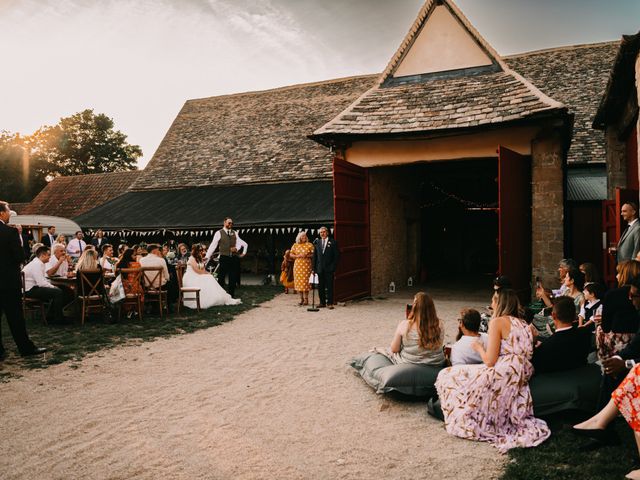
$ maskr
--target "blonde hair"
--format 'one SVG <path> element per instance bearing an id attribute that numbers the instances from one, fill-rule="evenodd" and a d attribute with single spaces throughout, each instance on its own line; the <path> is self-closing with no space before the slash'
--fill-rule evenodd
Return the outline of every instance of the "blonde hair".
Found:
<path id="1" fill-rule="evenodd" d="M 299 232 L 296 237 L 296 243 L 300 243 L 300 239 L 301 239 L 303 235 L 307 236 L 307 232 L 304 230 L 303 230 Z"/>
<path id="2" fill-rule="evenodd" d="M 497 296 L 496 307 L 492 318 L 496 318 L 504 316 L 510 316 L 518 318 L 523 318 L 524 313 L 519 300 L 515 291 L 511 289 L 502 289 L 493 293 Z"/>
<path id="3" fill-rule="evenodd" d="M 442 347 L 443 339 L 443 335 L 441 322 L 437 315 L 434 303 L 432 297 L 428 294 L 424 292 L 418 292 L 415 296 L 413 305 L 408 317 L 409 323 L 409 331 L 415 323 L 418 334 L 420 346 L 425 349 L 432 350 Z"/>
<path id="4" fill-rule="evenodd" d="M 83 270 L 94 270 L 98 269 L 98 259 L 96 251 L 92 249 L 86 249 L 82 254 L 79 260 L 77 265 L 76 270 L 80 271 Z"/>

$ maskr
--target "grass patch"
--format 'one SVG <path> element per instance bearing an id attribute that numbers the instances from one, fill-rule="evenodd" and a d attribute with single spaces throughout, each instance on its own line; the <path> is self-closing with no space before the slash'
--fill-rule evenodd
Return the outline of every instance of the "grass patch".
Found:
<path id="1" fill-rule="evenodd" d="M 632 430 L 623 419 L 619 418 L 615 422 L 615 429 L 621 440 L 621 445 L 601 448 L 590 452 L 580 452 L 580 447 L 589 443 L 589 440 L 578 437 L 563 429 L 561 421 L 557 419 L 551 419 L 552 437 L 539 447 L 524 449 L 514 449 L 509 452 L 510 460 L 503 475 L 501 480 L 567 480 L 571 479 L 594 480 L 621 479 L 631 470 L 638 467 L 634 465 L 638 458 L 638 452 L 636 447 Z M 564 421 L 571 424 L 576 423 L 584 418 L 575 418 L 569 419 L 565 417 Z"/>
<path id="2" fill-rule="evenodd" d="M 69 361 L 78 361 L 90 353 L 128 343 L 139 343 L 188 333 L 222 324 L 231 320 L 236 316 L 269 300 L 282 291 L 281 287 L 273 286 L 244 286 L 236 292 L 243 302 L 239 305 L 214 307 L 198 312 L 183 308 L 179 316 L 175 313 L 163 317 L 147 314 L 140 320 L 136 319 L 128 320 L 123 316 L 120 322 L 109 324 L 104 323 L 99 315 L 90 319 L 83 325 L 45 326 L 38 317 L 27 319 L 27 329 L 31 338 L 37 346 L 46 346 L 49 350 L 45 355 L 20 358 L 4 322 L 4 342 L 8 356 L 6 360 L 0 364 L 0 382 L 6 382 L 17 377 L 21 369 L 38 369 Z M 76 364 L 70 363 L 70 368 L 78 368 Z"/>

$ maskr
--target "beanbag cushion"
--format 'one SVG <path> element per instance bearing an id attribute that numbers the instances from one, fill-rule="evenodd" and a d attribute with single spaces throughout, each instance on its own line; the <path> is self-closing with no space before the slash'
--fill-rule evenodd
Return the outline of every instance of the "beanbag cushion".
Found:
<path id="1" fill-rule="evenodd" d="M 406 395 L 429 398 L 437 395 L 434 385 L 438 374 L 443 367 L 436 367 L 427 365 L 407 364 L 394 364 L 385 356 L 379 353 L 369 352 L 352 359 L 350 364 L 377 393 L 385 393 L 396 391 Z"/>
<path id="2" fill-rule="evenodd" d="M 596 411 L 601 379 L 601 371 L 599 366 L 591 364 L 576 369 L 535 375 L 530 380 L 529 384 L 533 402 L 535 416 L 545 416 L 567 410 L 577 410 L 590 413 Z"/>

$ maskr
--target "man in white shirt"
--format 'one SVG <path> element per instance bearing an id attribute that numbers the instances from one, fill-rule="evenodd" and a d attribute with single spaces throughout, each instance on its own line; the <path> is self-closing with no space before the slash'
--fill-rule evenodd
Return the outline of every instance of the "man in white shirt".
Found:
<path id="1" fill-rule="evenodd" d="M 86 243 L 83 239 L 83 235 L 82 231 L 77 231 L 75 238 L 71 240 L 67 246 L 67 253 L 74 259 L 78 259 L 86 248 Z"/>
<path id="2" fill-rule="evenodd" d="M 169 279 L 169 274 L 167 265 L 162 253 L 160 245 L 155 244 L 148 245 L 148 255 L 140 259 L 141 268 L 162 268 L 162 279 L 160 283 L 154 277 L 155 273 L 147 274 L 146 277 L 150 279 L 155 279 L 152 286 L 155 288 L 164 287 Z M 149 282 L 145 279 L 145 285 L 149 286 Z"/>
<path id="3" fill-rule="evenodd" d="M 49 261 L 51 256 L 49 248 L 44 245 L 36 249 L 35 258 L 25 266 L 22 270 L 25 276 L 25 296 L 31 298 L 52 302 L 53 318 L 53 322 L 58 323 L 64 323 L 63 311 L 64 295 L 61 289 L 52 285 L 46 277 L 46 265 Z"/>
<path id="4" fill-rule="evenodd" d="M 205 265 L 209 260 L 215 251 L 219 248 L 220 258 L 220 268 L 218 274 L 218 281 L 224 288 L 225 276 L 229 276 L 227 291 L 233 298 L 235 294 L 235 288 L 239 281 L 240 269 L 240 259 L 246 255 L 248 248 L 248 244 L 240 238 L 238 234 L 233 229 L 233 221 L 230 217 L 226 217 L 223 224 L 223 228 L 216 232 L 205 256 Z"/>
<path id="5" fill-rule="evenodd" d="M 66 254 L 64 245 L 54 243 L 52 251 L 53 253 L 50 258 L 45 267 L 45 272 L 48 277 L 68 277 L 72 276 L 72 271 L 69 270 L 70 257 Z"/>

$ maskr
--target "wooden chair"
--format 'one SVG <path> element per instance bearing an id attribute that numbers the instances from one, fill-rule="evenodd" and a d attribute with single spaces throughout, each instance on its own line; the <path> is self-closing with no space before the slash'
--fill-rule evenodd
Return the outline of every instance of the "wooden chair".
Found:
<path id="1" fill-rule="evenodd" d="M 38 299 L 26 297 L 25 284 L 25 276 L 24 272 L 21 272 L 21 290 L 22 300 L 23 316 L 26 318 L 28 312 L 40 312 L 41 317 L 45 325 L 48 325 L 47 320 L 47 306 L 46 302 Z"/>
<path id="2" fill-rule="evenodd" d="M 163 271 L 163 267 L 142 267 L 142 282 L 144 289 L 145 303 L 157 303 L 159 306 L 160 317 L 162 320 L 163 309 L 168 306 L 168 302 L 167 298 L 168 294 L 167 290 L 162 290 Z"/>
<path id="3" fill-rule="evenodd" d="M 104 314 L 106 307 L 103 294 L 105 290 L 102 274 L 99 268 L 94 270 L 82 270 L 78 271 L 80 286 L 80 291 L 77 298 L 81 301 L 82 314 L 81 315 L 81 324 L 84 325 L 86 315 L 92 312 L 97 311 Z"/>
<path id="4" fill-rule="evenodd" d="M 120 302 L 120 307 L 118 313 L 118 319 L 120 320 L 122 309 L 126 306 L 136 307 L 135 308 L 141 320 L 143 316 L 143 300 L 142 295 L 143 289 L 141 280 L 142 274 L 142 270 L 139 268 L 124 268 L 117 271 L 121 276 L 122 283 L 125 291 L 125 296 L 124 300 Z"/>
<path id="5" fill-rule="evenodd" d="M 180 314 L 180 309 L 183 304 L 185 300 L 192 301 L 190 300 L 195 300 L 198 312 L 202 311 L 201 310 L 200 305 L 200 288 L 194 287 L 183 287 L 183 276 L 186 269 L 186 264 L 177 264 L 176 267 L 176 274 L 178 282 L 179 292 L 179 296 L 177 308 L 177 313 Z M 193 297 L 186 297 L 185 294 L 193 294 Z"/>

